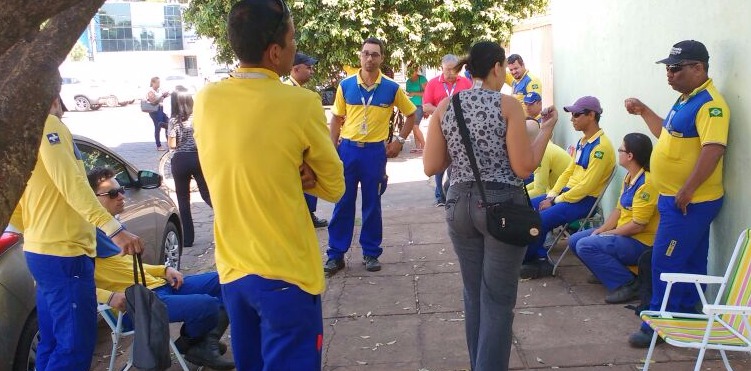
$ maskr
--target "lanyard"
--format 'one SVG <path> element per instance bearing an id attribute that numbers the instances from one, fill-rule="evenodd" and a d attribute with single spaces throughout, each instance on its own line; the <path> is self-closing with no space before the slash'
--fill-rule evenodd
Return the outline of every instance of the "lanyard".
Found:
<path id="1" fill-rule="evenodd" d="M 446 93 L 448 98 L 452 96 L 457 84 L 457 82 L 455 81 L 452 86 L 451 90 L 449 92 L 448 87 L 448 86 L 444 81 L 443 84 L 444 90 Z"/>
<path id="2" fill-rule="evenodd" d="M 231 72 L 230 75 L 232 77 L 242 79 L 266 79 L 270 77 L 262 73 L 254 72 Z"/>
<path id="3" fill-rule="evenodd" d="M 373 98 L 375 95 L 376 91 L 380 85 L 379 83 L 370 93 L 370 94 L 366 102 L 365 96 L 363 93 L 363 87 L 360 85 L 358 85 L 359 92 L 361 97 L 361 102 L 364 108 L 363 121 L 360 127 L 360 134 L 366 135 L 368 131 L 368 121 L 367 123 L 368 115 L 368 109 L 372 102 Z"/>

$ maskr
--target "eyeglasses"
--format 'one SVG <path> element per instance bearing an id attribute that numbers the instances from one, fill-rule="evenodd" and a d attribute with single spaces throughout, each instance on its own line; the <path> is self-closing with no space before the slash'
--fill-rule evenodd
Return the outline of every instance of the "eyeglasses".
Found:
<path id="1" fill-rule="evenodd" d="M 619 148 L 619 149 L 616 150 L 620 153 L 630 153 L 627 150 Z"/>
<path id="2" fill-rule="evenodd" d="M 374 59 L 380 58 L 381 56 L 381 54 L 376 52 L 371 52 L 363 50 L 360 54 L 365 59 L 371 57 Z"/>
<path id="3" fill-rule="evenodd" d="M 120 195 L 125 193 L 125 188 L 123 187 L 119 187 L 121 188 L 112 189 L 106 192 L 102 193 L 97 193 L 96 196 L 107 196 L 111 199 L 115 199 Z"/>
<path id="4" fill-rule="evenodd" d="M 580 116 L 589 114 L 591 112 L 588 110 L 584 110 L 584 111 L 576 113 L 574 113 L 571 115 L 575 118 L 579 118 Z"/>
<path id="5" fill-rule="evenodd" d="M 671 73 L 675 73 L 679 72 L 686 66 L 690 66 L 698 64 L 698 62 L 694 62 L 696 63 L 676 64 L 670 65 L 666 65 L 666 71 Z"/>
<path id="6" fill-rule="evenodd" d="M 274 41 L 275 36 L 281 32 L 283 28 L 284 24 L 284 20 L 289 17 L 290 12 L 288 6 L 284 0 L 278 0 L 279 4 L 282 9 L 282 14 L 275 30 L 271 35 L 269 42 L 268 41 L 267 46 L 272 44 L 275 40 Z"/>

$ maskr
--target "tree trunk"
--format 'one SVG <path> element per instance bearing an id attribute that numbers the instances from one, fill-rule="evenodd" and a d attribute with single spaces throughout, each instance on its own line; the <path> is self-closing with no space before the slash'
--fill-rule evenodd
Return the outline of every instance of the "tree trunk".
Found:
<path id="1" fill-rule="evenodd" d="M 0 15 L 0 226 L 4 228 L 24 190 L 36 162 L 44 124 L 54 97 L 59 96 L 60 86 L 59 67 L 104 0 L 39 0 L 32 2 L 25 0 L 0 0 L 2 11 Z"/>

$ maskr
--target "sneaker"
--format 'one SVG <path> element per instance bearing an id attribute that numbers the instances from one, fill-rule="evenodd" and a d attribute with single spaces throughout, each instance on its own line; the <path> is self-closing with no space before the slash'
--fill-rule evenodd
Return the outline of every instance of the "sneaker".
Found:
<path id="1" fill-rule="evenodd" d="M 614 291 L 608 294 L 605 299 L 605 302 L 609 304 L 617 304 L 629 302 L 634 300 L 639 297 L 639 288 L 638 281 L 633 281 L 618 288 Z"/>
<path id="2" fill-rule="evenodd" d="M 520 271 L 520 279 L 534 279 L 552 276 L 554 267 L 547 259 L 545 260 L 540 260 L 527 264 L 523 265 Z"/>
<path id="3" fill-rule="evenodd" d="M 324 266 L 324 272 L 331 276 L 333 275 L 345 267 L 345 264 L 343 259 L 328 259 Z"/>
<path id="4" fill-rule="evenodd" d="M 166 147 L 160 146 L 158 146 L 157 149 L 157 151 L 166 151 Z"/>
<path id="5" fill-rule="evenodd" d="M 628 342 L 631 347 L 636 348 L 642 349 L 647 348 L 650 346 L 653 335 L 647 333 L 640 329 L 639 331 L 630 335 L 628 339 Z M 662 338 L 658 336 L 657 339 L 656 346 L 664 342 Z"/>
<path id="6" fill-rule="evenodd" d="M 362 261 L 363 265 L 365 265 L 367 271 L 373 272 L 382 270 L 381 269 L 381 265 L 377 258 L 375 257 L 368 256 L 364 256 Z"/>
<path id="7" fill-rule="evenodd" d="M 313 224 L 315 228 L 320 228 L 328 226 L 328 222 L 326 219 L 318 218 L 315 214 L 311 212 L 311 217 Z"/>
<path id="8" fill-rule="evenodd" d="M 435 202 L 435 207 L 445 207 L 445 202 L 440 200 Z"/>

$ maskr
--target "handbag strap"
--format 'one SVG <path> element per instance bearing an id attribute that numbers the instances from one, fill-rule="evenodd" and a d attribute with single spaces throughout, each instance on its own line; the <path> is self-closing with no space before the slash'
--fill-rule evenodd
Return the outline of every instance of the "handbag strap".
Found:
<path id="1" fill-rule="evenodd" d="M 141 253 L 133 255 L 133 265 L 134 283 L 139 285 L 139 280 L 138 273 L 140 272 L 141 279 L 143 287 L 147 285 L 146 284 L 144 269 L 143 267 Z"/>
<path id="2" fill-rule="evenodd" d="M 470 138 L 470 134 L 466 124 L 462 109 L 461 108 L 459 94 L 455 94 L 452 98 L 453 107 L 462 141 L 465 147 L 468 158 L 479 190 L 483 206 L 487 205 L 484 187 L 484 183 L 482 182 Z M 529 205 L 532 206 L 531 201 L 525 186 L 522 186 Z"/>

